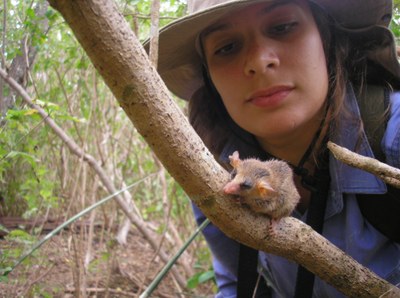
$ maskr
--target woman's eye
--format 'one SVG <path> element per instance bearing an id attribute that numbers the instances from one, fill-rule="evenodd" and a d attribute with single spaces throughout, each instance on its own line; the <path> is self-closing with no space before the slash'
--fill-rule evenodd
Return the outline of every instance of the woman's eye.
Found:
<path id="1" fill-rule="evenodd" d="M 237 49 L 237 45 L 234 43 L 229 43 L 219 48 L 215 51 L 215 55 L 222 55 L 220 56 L 228 55 L 232 53 Z"/>
<path id="2" fill-rule="evenodd" d="M 276 35 L 283 35 L 292 31 L 298 24 L 297 22 L 291 22 L 289 23 L 285 23 L 273 26 L 272 28 L 268 30 L 269 34 Z"/>

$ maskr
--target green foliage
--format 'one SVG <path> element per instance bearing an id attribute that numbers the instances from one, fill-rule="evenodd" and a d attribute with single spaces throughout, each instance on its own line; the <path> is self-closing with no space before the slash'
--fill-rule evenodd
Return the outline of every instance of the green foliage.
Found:
<path id="1" fill-rule="evenodd" d="M 189 279 L 187 283 L 187 287 L 190 289 L 194 289 L 198 287 L 201 284 L 206 282 L 211 281 L 215 283 L 215 275 L 213 270 L 211 269 L 204 272 L 199 272 L 197 273 Z"/>
<path id="2" fill-rule="evenodd" d="M 139 38 L 142 40 L 147 39 L 149 35 L 151 6 L 152 2 L 151 0 L 129 0 L 127 1 L 119 1 L 123 11 L 124 15 L 126 15 L 128 21 L 130 20 L 137 19 L 140 30 L 139 34 Z M 161 28 L 166 25 L 172 21 L 186 14 L 186 1 L 182 0 L 160 0 L 160 19 L 159 24 Z"/>
<path id="3" fill-rule="evenodd" d="M 198 252 L 197 257 L 197 262 L 194 267 L 196 273 L 191 277 L 187 281 L 187 287 L 190 289 L 196 289 L 201 285 L 205 283 L 211 283 L 216 291 L 217 288 L 216 283 L 215 274 L 212 267 L 210 263 L 211 257 L 210 251 L 203 249 Z M 206 241 L 203 238 L 202 241 Z"/>
<path id="4" fill-rule="evenodd" d="M 103 264 L 109 262 L 111 256 L 110 252 L 106 251 L 108 252 L 103 252 L 99 258 L 93 260 L 89 265 L 88 270 L 92 272 L 98 272 Z"/>
<path id="5" fill-rule="evenodd" d="M 22 230 L 20 230 L 16 229 L 12 231 L 6 236 L 7 240 L 14 241 L 17 243 L 19 243 L 23 244 L 27 246 L 32 245 L 36 238 L 32 236 L 26 232 Z"/>
<path id="6" fill-rule="evenodd" d="M 3 283 L 8 282 L 8 276 L 3 276 L 3 270 L 4 269 L 0 268 L 0 283 Z M 9 266 L 8 268 L 4 268 L 6 269 L 5 271 L 6 273 L 8 269 L 8 272 L 11 268 Z"/>
<path id="7" fill-rule="evenodd" d="M 393 3 L 394 9 L 393 13 L 393 17 L 390 27 L 395 36 L 397 40 L 400 38 L 400 0 L 394 0 Z"/>
<path id="8" fill-rule="evenodd" d="M 23 255 L 24 251 L 34 243 L 35 238 L 24 231 L 19 229 L 15 229 L 8 234 L 5 238 L 7 242 L 13 244 L 7 247 L 0 249 L 0 282 L 2 281 L 7 282 L 7 276 L 12 269 L 15 262 Z M 24 263 L 29 265 L 29 260 Z"/>
<path id="9" fill-rule="evenodd" d="M 400 0 L 393 0 L 393 6 L 395 9 L 399 9 L 400 7 Z M 395 14 L 398 14 L 397 10 L 396 12 L 395 10 Z"/>
<path id="10" fill-rule="evenodd" d="M 44 289 L 39 285 L 34 285 L 32 289 L 29 294 L 33 297 L 54 298 L 53 294 L 48 292 L 48 291 Z"/>
<path id="11" fill-rule="evenodd" d="M 18 107 L 19 103 L 18 98 L 16 104 L 7 111 L 0 129 L 0 194 L 4 201 L 0 208 L 0 215 L 21 215 L 27 212 L 32 212 L 41 202 L 45 205 L 54 201 L 55 196 L 50 194 L 56 186 L 53 175 L 48 176 L 48 165 L 44 164 L 41 156 L 45 155 L 47 147 L 42 145 L 49 129 L 35 131 L 42 121 L 36 111 L 26 106 Z M 34 3 L 30 1 L 7 1 L 6 28 L 1 21 L 2 32 L 5 36 L 6 44 L 0 44 L 5 53 L 6 65 L 11 66 L 15 57 L 22 55 L 22 41 L 26 45 L 38 50 L 46 45 L 47 35 L 42 29 L 41 24 L 46 18 L 52 25 L 55 19 L 54 14 L 37 15 L 37 6 L 45 4 L 44 0 Z M 10 90 L 6 85 L 3 91 L 5 96 L 11 96 Z M 47 108 L 49 112 L 56 107 L 48 101 Z"/>
<path id="12" fill-rule="evenodd" d="M 42 204 L 45 207 L 55 206 L 57 198 L 54 194 L 58 184 L 56 180 L 51 179 L 53 175 L 49 174 L 48 165 L 41 162 L 41 156 L 45 154 L 46 146 L 42 146 L 41 142 L 39 138 L 34 138 L 30 135 L 35 133 L 35 128 L 42 123 L 35 110 L 27 108 L 26 109 L 16 110 L 9 109 L 5 118 L 7 122 L 8 129 L 0 130 L 0 169 L 0 186 L 2 197 L 5 198 L 5 203 L 2 207 L 1 213 L 11 215 L 22 215 L 26 212 L 34 215 L 37 210 L 38 206 Z M 43 137 L 43 132 L 35 135 Z"/>
<path id="13" fill-rule="evenodd" d="M 397 39 L 400 37 L 400 16 L 397 12 L 395 15 L 394 13 L 393 19 L 390 25 L 390 27 L 392 31 Z M 398 11 L 398 9 L 395 10 Z"/>

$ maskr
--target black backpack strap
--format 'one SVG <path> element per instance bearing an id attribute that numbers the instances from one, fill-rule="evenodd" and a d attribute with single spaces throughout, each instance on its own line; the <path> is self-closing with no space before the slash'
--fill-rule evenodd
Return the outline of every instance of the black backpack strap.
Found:
<path id="1" fill-rule="evenodd" d="M 400 189 L 387 185 L 388 190 L 386 194 L 358 194 L 357 199 L 362 214 L 375 228 L 387 237 L 392 240 L 400 243 Z M 375 156 L 380 161 L 385 162 L 385 157 L 382 151 L 380 144 L 386 129 L 387 119 L 388 121 L 387 113 L 389 105 L 389 90 L 381 86 L 372 86 L 370 85 L 365 87 L 359 98 L 359 106 L 366 134 Z"/>
<path id="2" fill-rule="evenodd" d="M 328 151 L 326 151 L 324 161 L 320 162 L 321 167 L 316 169 L 315 173 L 311 180 L 307 179 L 312 184 L 306 185 L 304 178 L 303 185 L 311 191 L 311 198 L 307 213 L 306 223 L 314 229 L 317 233 L 322 234 L 323 229 L 325 212 L 326 208 L 328 193 L 330 185 L 330 179 L 328 163 Z M 299 265 L 298 267 L 294 298 L 308 298 L 312 297 L 315 278 L 314 274 L 309 271 L 303 266 Z"/>
<path id="3" fill-rule="evenodd" d="M 257 271 L 258 255 L 258 251 L 252 248 L 242 244 L 240 244 L 239 253 L 238 275 L 237 292 L 237 298 L 244 297 L 242 298 L 248 297 L 252 297 L 257 281 L 258 275 Z"/>
<path id="4" fill-rule="evenodd" d="M 271 290 L 267 285 L 263 277 L 259 275 L 257 271 L 258 257 L 258 251 L 254 249 L 243 244 L 240 244 L 239 253 L 238 275 L 237 290 L 237 298 L 259 297 L 266 298 L 272 297 Z"/>
<path id="5" fill-rule="evenodd" d="M 361 212 L 366 219 L 379 231 L 388 238 L 400 244 L 400 190 L 389 185 L 387 185 L 389 191 L 385 194 L 378 195 L 366 194 L 358 194 L 357 197 Z"/>

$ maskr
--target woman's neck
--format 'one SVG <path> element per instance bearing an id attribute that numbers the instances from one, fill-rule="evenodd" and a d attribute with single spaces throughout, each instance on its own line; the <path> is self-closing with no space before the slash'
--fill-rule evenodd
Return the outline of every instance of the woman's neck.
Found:
<path id="1" fill-rule="evenodd" d="M 270 154 L 278 158 L 286 161 L 293 165 L 297 166 L 306 153 L 310 146 L 314 146 L 311 149 L 311 153 L 307 160 L 309 166 L 315 165 L 312 157 L 312 153 L 319 148 L 328 131 L 328 124 L 319 119 L 320 120 L 315 121 L 304 127 L 302 127 L 280 138 L 266 140 L 258 137 L 258 141 L 263 149 Z M 315 144 L 311 144 L 315 141 Z"/>
<path id="2" fill-rule="evenodd" d="M 288 162 L 294 166 L 304 166 L 306 162 L 307 167 L 314 168 L 315 164 L 315 159 L 313 158 L 318 151 L 329 130 L 329 120 L 332 112 L 328 101 L 326 101 L 317 114 L 313 118 L 285 134 L 277 136 L 276 138 L 257 138 L 258 142 L 265 151 L 278 158 Z"/>

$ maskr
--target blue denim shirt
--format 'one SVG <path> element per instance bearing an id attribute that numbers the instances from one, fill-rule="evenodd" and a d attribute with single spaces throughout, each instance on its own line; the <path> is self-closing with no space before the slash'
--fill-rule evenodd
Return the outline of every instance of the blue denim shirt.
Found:
<path id="1" fill-rule="evenodd" d="M 400 284 L 400 245 L 387 239 L 364 219 L 360 211 L 355 194 L 360 193 L 368 193 L 373 194 L 386 192 L 386 186 L 382 181 L 371 174 L 348 166 L 338 161 L 331 154 L 330 159 L 330 166 L 331 183 L 325 216 L 323 236 L 356 260 L 393 284 Z M 226 236 L 217 228 L 210 224 L 204 231 L 204 235 L 210 247 L 213 257 L 213 264 L 219 290 L 216 298 L 231 298 L 236 297 L 236 282 L 239 248 L 239 244 Z M 260 251 L 259 256 L 259 265 L 260 271 L 274 291 L 273 297 L 293 297 L 298 264 L 280 257 Z M 400 169 L 400 92 L 395 92 L 390 95 L 391 109 L 386 131 L 381 143 L 388 164 Z M 341 127 L 336 139 L 332 141 L 348 149 L 354 150 L 359 132 L 359 128 L 343 119 Z M 317 277 L 314 286 L 314 297 L 345 297 L 341 293 Z M 353 92 L 349 92 L 346 98 L 346 103 L 353 114 L 360 118 L 358 106 Z M 364 155 L 374 157 L 364 133 L 359 152 Z M 204 216 L 198 208 L 193 206 L 197 222 L 203 222 Z M 305 221 L 307 214 L 300 215 L 296 210 L 292 216 Z M 232 152 L 238 148 L 230 148 L 228 143 L 225 154 Z"/>

